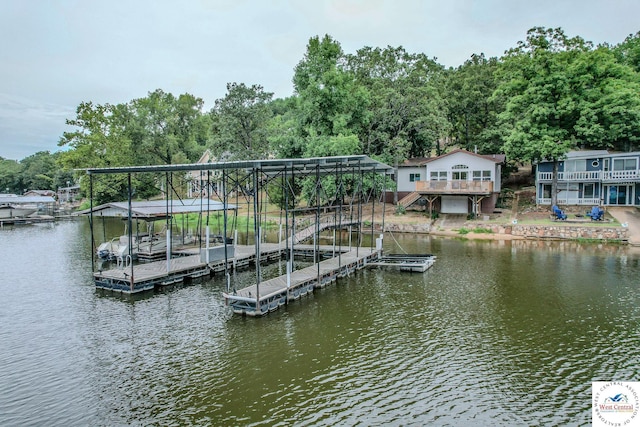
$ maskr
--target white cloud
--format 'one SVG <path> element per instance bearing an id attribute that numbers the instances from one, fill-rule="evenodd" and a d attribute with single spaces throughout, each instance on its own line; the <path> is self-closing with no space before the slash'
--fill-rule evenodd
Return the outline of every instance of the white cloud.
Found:
<path id="1" fill-rule="evenodd" d="M 55 150 L 57 141 L 65 129 L 64 119 L 72 117 L 79 102 L 120 103 L 141 97 L 158 88 L 177 94 L 188 92 L 204 99 L 208 107 L 225 94 L 227 82 L 259 84 L 278 97 L 289 96 L 293 90 L 291 81 L 295 65 L 302 59 L 310 36 L 329 34 L 350 54 L 365 46 L 403 46 L 408 52 L 421 52 L 447 66 L 459 66 L 475 52 L 497 57 L 524 38 L 532 26 L 562 27 L 568 35 L 579 35 L 595 42 L 619 43 L 627 35 L 638 31 L 637 19 L 640 3 L 634 0 L 539 0 L 535 2 L 504 0 L 314 0 L 207 0 L 180 2 L 169 0 L 113 0 L 104 2 L 79 0 L 37 1 L 5 0 L 0 3 L 0 128 L 0 156 L 21 158 L 40 150 Z"/>

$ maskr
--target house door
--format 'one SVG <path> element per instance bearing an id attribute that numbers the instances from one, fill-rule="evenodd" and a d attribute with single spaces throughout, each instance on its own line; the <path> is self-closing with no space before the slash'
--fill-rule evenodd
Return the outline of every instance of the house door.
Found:
<path id="1" fill-rule="evenodd" d="M 468 177 L 468 172 L 466 171 L 455 171 L 453 172 L 452 173 L 452 179 L 454 180 L 458 180 L 467 181 Z"/>
<path id="2" fill-rule="evenodd" d="M 605 187 L 606 194 L 607 196 L 606 200 L 606 204 L 611 205 L 633 205 L 634 195 L 634 190 L 633 185 L 610 185 Z"/>

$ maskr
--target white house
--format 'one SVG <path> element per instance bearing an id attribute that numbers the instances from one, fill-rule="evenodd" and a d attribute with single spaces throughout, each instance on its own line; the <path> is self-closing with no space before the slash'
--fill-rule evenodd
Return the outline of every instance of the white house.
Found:
<path id="1" fill-rule="evenodd" d="M 504 162 L 506 156 L 497 154 L 491 155 L 482 155 L 459 149 L 437 157 L 410 159 L 398 167 L 397 182 L 398 197 L 403 198 L 397 203 L 407 207 L 422 199 L 430 211 L 434 210 L 444 213 L 459 213 L 470 214 L 491 213 L 495 208 L 496 202 L 501 189 L 501 166 Z"/>
<path id="2" fill-rule="evenodd" d="M 203 197 L 205 198 L 217 195 L 222 189 L 221 175 L 220 171 L 196 170 L 198 171 L 189 171 L 187 174 L 187 180 L 188 184 L 187 191 L 187 197 L 191 198 L 196 197 Z M 217 161 L 208 148 L 196 163 L 201 164 L 213 163 Z"/>

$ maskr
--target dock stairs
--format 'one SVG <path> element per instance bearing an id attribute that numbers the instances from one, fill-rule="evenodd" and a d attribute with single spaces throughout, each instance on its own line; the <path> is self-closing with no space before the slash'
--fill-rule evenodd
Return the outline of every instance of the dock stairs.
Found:
<path id="1" fill-rule="evenodd" d="M 421 196 L 421 194 L 417 192 L 412 192 L 400 200 L 398 201 L 398 205 L 402 205 L 405 209 L 411 205 L 417 201 Z"/>
<path id="2" fill-rule="evenodd" d="M 358 221 L 346 217 L 336 218 L 333 216 L 321 218 L 318 224 L 314 223 L 293 234 L 293 243 L 296 244 L 300 243 L 312 237 L 316 232 L 316 230 L 322 231 L 329 229 L 359 225 Z M 289 240 L 291 243 L 291 236 Z"/>

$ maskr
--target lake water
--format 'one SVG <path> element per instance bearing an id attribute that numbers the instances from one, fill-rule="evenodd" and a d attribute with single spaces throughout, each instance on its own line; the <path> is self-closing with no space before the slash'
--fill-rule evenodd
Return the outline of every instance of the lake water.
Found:
<path id="1" fill-rule="evenodd" d="M 263 318 L 234 317 L 223 304 L 221 277 L 142 296 L 124 297 L 96 291 L 91 278 L 91 253 L 86 220 L 1 229 L 0 240 L 0 426 L 175 425 L 583 425 L 591 423 L 591 381 L 640 379 L 640 254 L 636 248 L 573 243 L 469 241 L 410 235 L 388 235 L 384 243 L 387 250 L 437 254 L 438 262 L 425 274 L 370 270 L 359 272 Z M 238 273 L 236 280 L 250 283 L 253 271 Z"/>

